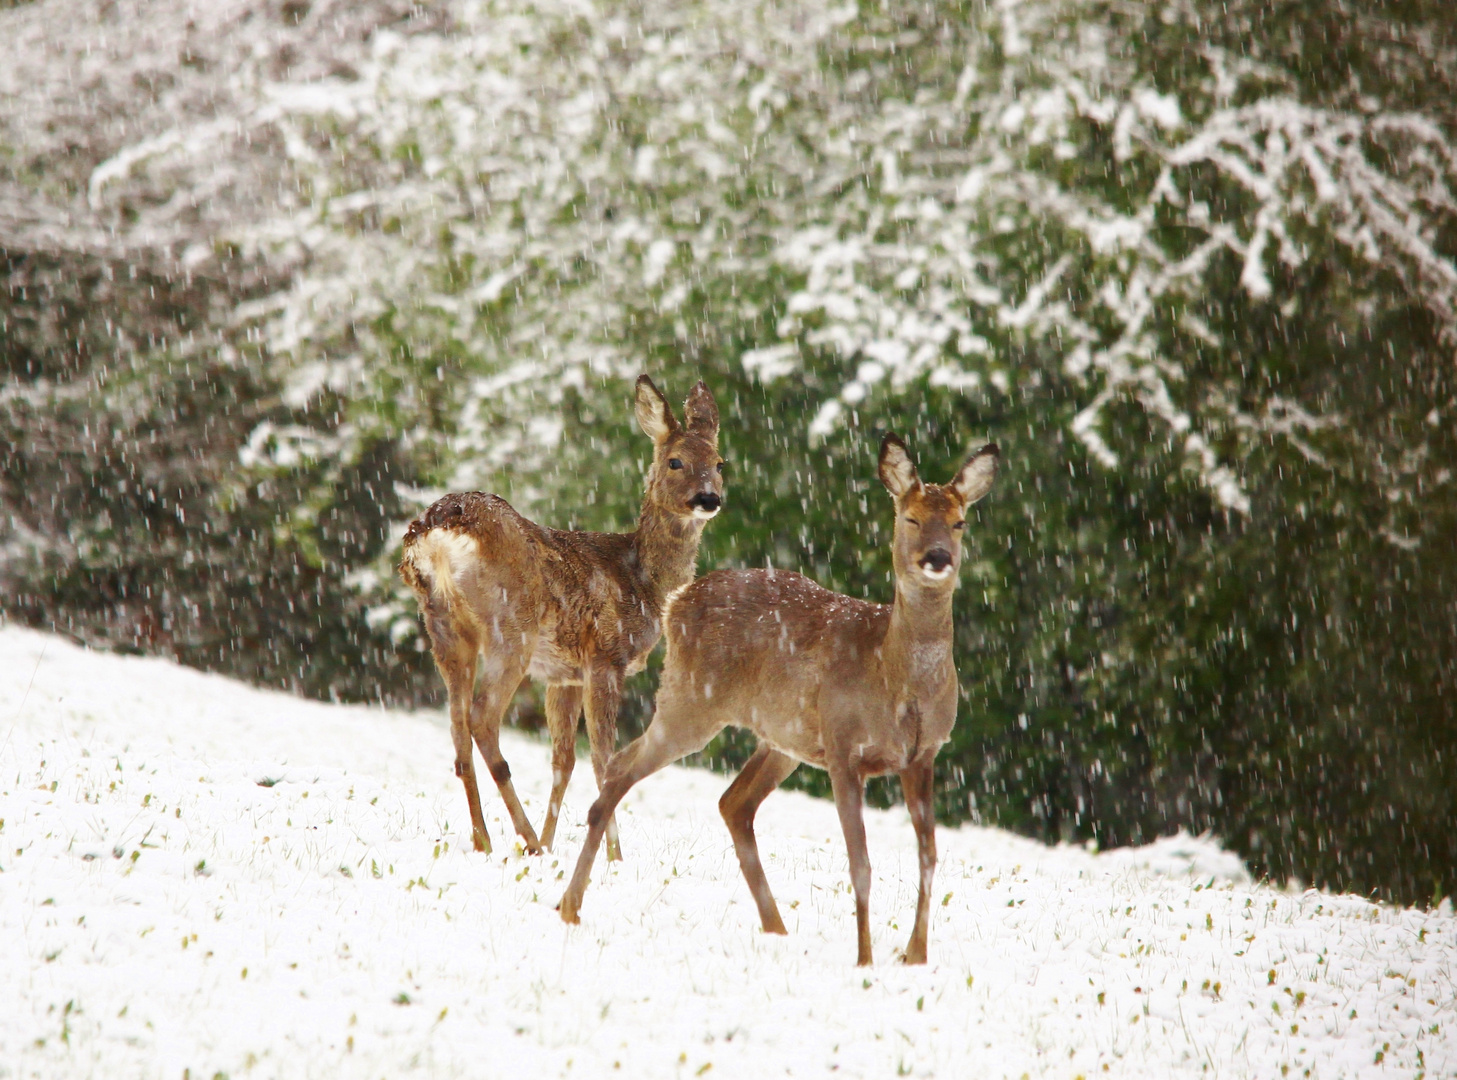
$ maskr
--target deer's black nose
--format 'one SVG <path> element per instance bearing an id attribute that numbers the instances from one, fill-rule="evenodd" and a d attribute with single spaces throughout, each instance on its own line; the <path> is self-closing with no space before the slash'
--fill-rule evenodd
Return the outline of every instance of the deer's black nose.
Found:
<path id="1" fill-rule="evenodd" d="M 689 501 L 689 507 L 700 508 L 707 511 L 717 511 L 722 505 L 721 497 L 713 492 L 701 492 Z"/>
<path id="2" fill-rule="evenodd" d="M 925 569 L 938 573 L 947 569 L 952 563 L 953 559 L 951 553 L 942 548 L 934 548 L 924 554 L 920 560 L 920 565 Z"/>

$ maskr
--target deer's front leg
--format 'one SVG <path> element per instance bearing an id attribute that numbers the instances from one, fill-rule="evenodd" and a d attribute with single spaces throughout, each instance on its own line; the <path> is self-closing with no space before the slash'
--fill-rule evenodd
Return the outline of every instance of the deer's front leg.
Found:
<path id="1" fill-rule="evenodd" d="M 624 673 L 618 668 L 606 667 L 592 670 L 588 677 L 585 695 L 585 711 L 593 768 L 600 793 L 605 779 L 607 765 L 615 750 L 617 723 Z M 615 813 L 608 817 L 605 827 L 607 857 L 611 862 L 622 859 Z"/>
<path id="2" fill-rule="evenodd" d="M 872 962 L 872 953 L 869 918 L 869 899 L 871 883 L 871 871 L 863 819 L 863 780 L 857 772 L 847 764 L 829 769 L 834 798 L 846 842 L 851 878 L 855 896 L 857 931 L 857 966 L 869 966 Z"/>
<path id="3" fill-rule="evenodd" d="M 540 837 L 542 847 L 552 849 L 564 794 L 575 766 L 575 746 L 577 722 L 582 710 L 583 693 L 579 685 L 551 685 L 546 690 L 546 711 L 552 746 L 553 783 L 546 817 Z"/>
<path id="4" fill-rule="evenodd" d="M 903 793 L 918 841 L 920 876 L 919 892 L 914 927 L 903 957 L 906 964 L 924 964 L 927 960 L 928 927 L 931 897 L 936 861 L 933 778 L 934 759 L 914 763 L 901 774 Z"/>

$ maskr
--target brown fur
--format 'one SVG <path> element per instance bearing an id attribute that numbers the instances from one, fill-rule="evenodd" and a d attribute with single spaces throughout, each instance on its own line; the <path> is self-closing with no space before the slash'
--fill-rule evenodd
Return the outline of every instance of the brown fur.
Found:
<path id="1" fill-rule="evenodd" d="M 471 737 L 477 743 L 528 851 L 538 852 L 552 843 L 564 791 L 574 766 L 576 721 L 585 707 L 594 767 L 599 780 L 614 745 L 623 678 L 641 669 L 661 633 L 661 615 L 670 592 L 692 582 L 703 525 L 722 503 L 717 407 L 701 381 L 685 403 L 685 424 L 680 425 L 650 379 L 642 375 L 637 384 L 636 415 L 655 445 L 637 530 L 624 534 L 560 531 L 528 521 L 497 495 L 476 492 L 445 495 L 408 527 L 399 572 L 419 598 L 435 661 L 448 688 L 457 773 L 466 788 L 476 849 L 490 851 L 474 771 Z M 499 748 L 499 724 L 518 686 L 528 676 L 545 683 L 548 720 L 552 738 L 553 788 L 540 841 L 525 816 Z M 609 857 L 617 857 L 615 835 L 609 835 Z"/>
<path id="2" fill-rule="evenodd" d="M 862 816 L 863 782 L 872 775 L 898 773 L 921 849 L 921 879 L 915 926 L 904 955 L 907 962 L 924 963 L 935 860 L 932 777 L 934 760 L 955 722 L 958 688 L 952 657 L 951 603 L 961 559 L 965 509 L 991 489 L 999 451 L 991 444 L 972 457 L 948 486 L 922 484 L 899 439 L 888 435 L 881 448 L 880 477 L 895 498 L 897 517 L 892 545 L 897 595 L 891 605 L 874 604 L 831 592 L 798 574 L 769 570 L 721 571 L 704 576 L 673 598 L 667 613 L 667 656 L 652 723 L 644 735 L 611 759 L 599 798 L 589 812 L 589 835 L 559 909 L 564 920 L 575 923 L 605 822 L 633 784 L 684 755 L 700 749 L 728 724 L 748 728 L 759 737 L 759 748 L 719 802 L 766 932 L 786 932 L 759 861 L 753 826 L 757 806 L 802 762 L 828 770 L 846 839 L 856 900 L 859 964 L 871 963 L 868 904 L 870 873 Z"/>

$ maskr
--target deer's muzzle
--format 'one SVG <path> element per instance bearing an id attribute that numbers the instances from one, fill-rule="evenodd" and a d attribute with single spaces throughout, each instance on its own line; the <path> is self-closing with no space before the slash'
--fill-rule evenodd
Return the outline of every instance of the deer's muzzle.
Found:
<path id="1" fill-rule="evenodd" d="M 950 552 L 943 548 L 933 548 L 922 556 L 918 562 L 923 574 L 933 580 L 943 580 L 952 572 L 953 558 Z"/>
<path id="2" fill-rule="evenodd" d="M 691 499 L 688 504 L 694 516 L 703 519 L 713 518 L 722 506 L 722 498 L 714 492 L 700 492 Z"/>

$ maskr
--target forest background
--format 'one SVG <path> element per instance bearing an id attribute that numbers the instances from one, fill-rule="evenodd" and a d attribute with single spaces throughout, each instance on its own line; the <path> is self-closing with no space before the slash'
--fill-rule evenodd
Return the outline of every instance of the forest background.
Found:
<path id="1" fill-rule="evenodd" d="M 987 437 L 1003 446 L 1002 480 L 975 514 L 955 615 L 962 712 L 938 768 L 938 812 L 1054 840 L 1133 844 L 1181 827 L 1213 831 L 1261 874 L 1409 902 L 1431 902 L 1457 888 L 1457 32 L 1446 4 L 1281 0 L 870 2 L 366 0 L 0 0 L 0 601 L 5 618 L 322 697 L 424 704 L 442 699 L 412 607 L 391 571 L 405 521 L 444 490 L 487 488 L 555 527 L 630 529 L 649 452 L 629 413 L 631 379 L 645 369 L 676 399 L 701 375 L 724 410 L 727 509 L 708 529 L 699 567 L 774 564 L 856 595 L 888 600 L 890 504 L 872 477 L 875 446 L 886 429 L 906 436 L 925 476 L 942 477 Z M 633 680 L 626 733 L 645 723 L 656 674 Z M 731 734 L 702 756 L 729 767 L 749 749 Z M 518 723 L 540 722 L 530 692 L 516 703 Z"/>

